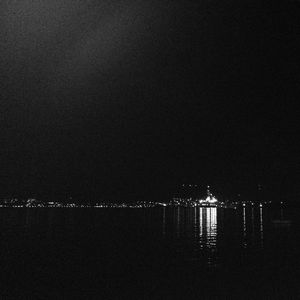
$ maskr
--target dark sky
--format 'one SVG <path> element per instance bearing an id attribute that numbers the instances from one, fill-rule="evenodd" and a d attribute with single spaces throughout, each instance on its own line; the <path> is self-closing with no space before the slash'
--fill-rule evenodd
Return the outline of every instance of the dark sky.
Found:
<path id="1" fill-rule="evenodd" d="M 299 131 L 297 127 L 299 113 L 295 106 L 299 98 L 300 14 L 300 2 L 294 1 L 227 1 L 85 0 L 24 0 L 20 1 L 2 1 L 0 5 L 0 189 L 1 195 L 52 195 L 77 194 L 87 198 L 99 196 L 121 198 L 149 197 L 168 194 L 176 184 L 191 182 L 205 185 L 209 183 L 228 195 L 238 190 L 248 192 L 259 183 L 274 191 L 279 189 L 290 190 L 293 195 L 297 194 L 296 178 L 299 167 L 299 152 L 297 146 Z"/>

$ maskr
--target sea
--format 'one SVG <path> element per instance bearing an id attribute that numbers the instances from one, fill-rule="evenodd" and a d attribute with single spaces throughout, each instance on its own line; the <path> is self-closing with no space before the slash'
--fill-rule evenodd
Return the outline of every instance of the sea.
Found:
<path id="1" fill-rule="evenodd" d="M 300 299 L 300 258 L 300 230 L 299 210 L 284 207 L 276 208 L 256 205 L 236 208 L 170 207 L 146 208 L 0 208 L 0 299 Z M 286 222 L 276 222 L 276 220 L 289 220 Z"/>

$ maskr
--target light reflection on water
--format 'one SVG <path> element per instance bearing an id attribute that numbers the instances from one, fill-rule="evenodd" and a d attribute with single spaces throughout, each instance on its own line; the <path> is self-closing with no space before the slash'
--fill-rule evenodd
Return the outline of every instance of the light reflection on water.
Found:
<path id="1" fill-rule="evenodd" d="M 163 207 L 163 229 L 162 232 L 164 236 L 166 233 L 166 209 L 167 208 Z"/>
<path id="2" fill-rule="evenodd" d="M 210 265 L 215 263 L 215 262 L 211 254 L 216 253 L 217 245 L 218 221 L 218 211 L 216 207 L 205 208 L 201 207 L 189 208 L 184 208 L 178 207 L 173 209 L 173 216 L 172 220 L 168 219 L 168 209 L 163 211 L 163 228 L 164 236 L 170 240 L 176 239 L 176 252 L 184 256 L 189 260 L 198 260 L 200 257 L 203 261 L 203 255 L 204 251 L 207 259 L 207 263 Z"/>
<path id="3" fill-rule="evenodd" d="M 74 286 L 73 278 L 82 291 L 86 298 L 86 291 L 97 287 L 102 290 L 106 285 L 111 292 L 111 283 L 116 281 L 114 290 L 118 291 L 124 280 L 124 291 L 128 289 L 127 277 L 135 292 L 137 283 L 141 282 L 141 290 L 157 291 L 162 287 L 163 294 L 156 298 L 149 294 L 151 299 L 166 299 L 166 295 L 177 287 L 183 287 L 185 297 L 187 289 L 200 292 L 197 299 L 202 299 L 204 288 L 208 287 L 209 293 L 218 286 L 228 292 L 228 297 L 221 297 L 216 299 L 243 299 L 244 287 L 248 287 L 255 292 L 252 299 L 281 299 L 285 297 L 273 297 L 269 294 L 265 297 L 257 297 L 257 286 L 266 287 L 256 280 L 260 275 L 273 292 L 282 283 L 283 295 L 290 291 L 290 282 L 297 284 L 299 265 L 298 255 L 299 251 L 299 222 L 298 211 L 278 210 L 253 205 L 236 209 L 208 208 L 173 208 L 169 207 L 146 209 L 0 209 L 0 280 L 1 286 L 7 286 L 7 280 L 14 287 L 19 286 L 23 296 L 23 287 L 32 285 L 33 292 L 41 277 L 46 281 L 55 292 L 62 282 L 72 291 Z M 291 226 L 274 226 L 272 220 L 291 219 Z M 239 285 L 237 297 L 232 298 L 232 289 Z M 26 298 L 31 299 L 34 293 L 29 289 Z M 60 298 L 54 293 L 48 298 L 55 299 Z M 129 298 L 122 295 L 113 299 Z M 274 284 L 274 272 L 278 277 Z M 18 296 L 8 299 L 24 299 Z M 143 299 L 143 293 L 138 299 Z M 290 296 L 285 299 L 295 299 Z"/>
<path id="4" fill-rule="evenodd" d="M 206 246 L 209 248 L 215 248 L 217 243 L 217 208 L 202 208 L 198 209 L 200 210 L 199 214 L 201 215 L 201 222 L 199 222 L 199 228 L 200 234 L 199 234 L 201 246 Z"/>
<path id="5" fill-rule="evenodd" d="M 243 207 L 243 247 L 246 248 L 247 248 L 247 234 L 246 219 L 246 209 L 247 208 Z"/>
<path id="6" fill-rule="evenodd" d="M 99 237 L 109 243 L 112 236 L 126 244 L 128 240 L 126 236 L 130 237 L 129 241 L 136 241 L 138 245 L 141 238 L 151 242 L 153 238 L 158 242 L 161 252 L 176 256 L 176 260 L 200 261 L 211 266 L 217 266 L 228 253 L 236 253 L 244 251 L 261 251 L 270 246 L 270 235 L 285 234 L 289 228 L 275 228 L 270 220 L 289 216 L 283 216 L 283 211 L 277 211 L 278 215 L 270 216 L 269 208 L 254 206 L 235 209 L 209 208 L 202 207 L 186 208 L 180 207 L 172 208 L 168 207 L 142 210 L 138 209 L 107 209 L 99 210 L 87 209 L 83 210 L 79 209 L 4 209 L 0 211 L 0 224 L 2 236 L 9 236 L 11 240 L 17 239 L 17 235 L 27 240 L 27 236 L 42 238 L 50 243 L 54 240 L 64 239 L 71 236 L 79 239 L 83 237 L 92 240 Z"/>
<path id="7" fill-rule="evenodd" d="M 246 250 L 249 249 L 263 249 L 264 245 L 264 207 L 243 207 L 239 209 L 226 209 L 211 207 L 206 207 L 185 208 L 181 207 L 171 208 L 164 208 L 162 213 L 163 227 L 162 231 L 164 237 L 170 241 L 174 241 L 174 247 L 176 252 L 183 256 L 188 260 L 205 260 L 208 265 L 214 266 L 218 264 L 219 254 L 227 248 Z"/>
<path id="8" fill-rule="evenodd" d="M 263 225 L 263 209 L 261 206 L 259 211 L 260 225 L 260 241 L 262 249 L 263 247 L 263 243 L 264 235 L 263 228 L 264 230 Z"/>

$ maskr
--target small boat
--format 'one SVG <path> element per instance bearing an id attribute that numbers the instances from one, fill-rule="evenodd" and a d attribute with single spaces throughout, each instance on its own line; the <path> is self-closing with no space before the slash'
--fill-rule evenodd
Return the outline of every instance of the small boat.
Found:
<path id="1" fill-rule="evenodd" d="M 292 221 L 288 219 L 284 218 L 284 212 L 282 208 L 280 211 L 280 218 L 278 219 L 273 219 L 272 222 L 274 225 L 279 226 L 286 227 L 291 225 Z"/>
<path id="2" fill-rule="evenodd" d="M 283 219 L 275 219 L 273 221 L 272 219 L 272 223 L 275 225 L 282 226 L 290 226 L 292 222 L 291 220 Z"/>

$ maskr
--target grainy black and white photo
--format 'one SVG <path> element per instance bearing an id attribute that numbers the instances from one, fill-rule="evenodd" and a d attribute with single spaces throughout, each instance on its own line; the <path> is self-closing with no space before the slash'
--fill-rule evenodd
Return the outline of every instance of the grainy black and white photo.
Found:
<path id="1" fill-rule="evenodd" d="M 294 0 L 217 0 L 0 0 L 0 300 L 80 299 L 127 300 L 207 299 L 212 300 L 269 300 L 300 299 L 300 188 L 299 109 L 297 105 L 300 98 L 300 0 Z"/>

